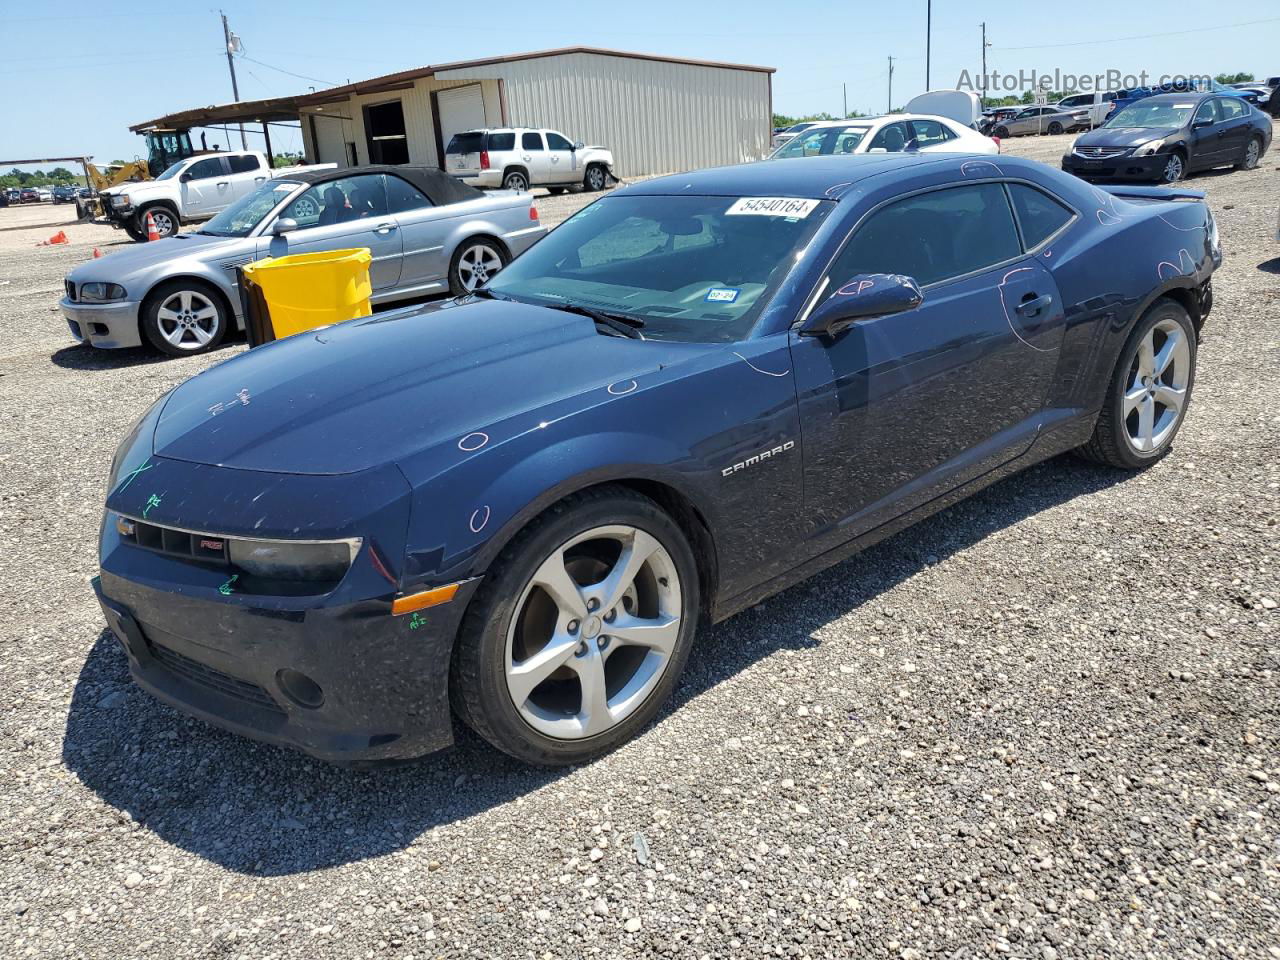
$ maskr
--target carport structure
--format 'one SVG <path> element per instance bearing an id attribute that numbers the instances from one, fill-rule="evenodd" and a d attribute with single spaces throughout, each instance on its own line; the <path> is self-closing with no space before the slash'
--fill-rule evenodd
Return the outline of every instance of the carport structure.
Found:
<path id="1" fill-rule="evenodd" d="M 152 133 L 162 136 L 172 134 L 175 138 L 184 131 L 198 127 L 209 128 L 221 126 L 227 128 L 228 138 L 232 124 L 239 126 L 243 146 L 246 133 L 244 127 L 245 123 L 259 124 L 264 142 L 264 154 L 273 158 L 269 129 L 271 125 L 292 126 L 299 122 L 299 96 L 293 96 L 251 101 L 246 101 L 188 109 L 130 126 L 130 130 L 141 135 Z M 232 145 L 228 143 L 223 146 L 232 150 Z M 207 144 L 202 144 L 200 149 L 208 149 Z"/>

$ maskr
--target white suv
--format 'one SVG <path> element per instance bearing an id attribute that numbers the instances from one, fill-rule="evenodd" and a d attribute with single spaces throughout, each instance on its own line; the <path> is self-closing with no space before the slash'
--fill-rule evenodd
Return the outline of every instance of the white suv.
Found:
<path id="1" fill-rule="evenodd" d="M 569 186 L 580 183 L 589 191 L 603 190 L 612 174 L 613 155 L 608 149 L 571 141 L 559 132 L 547 129 L 503 128 L 458 133 L 450 139 L 446 149 L 445 171 L 472 186 L 524 190 L 537 186 L 546 186 L 552 194 L 562 193 Z"/>

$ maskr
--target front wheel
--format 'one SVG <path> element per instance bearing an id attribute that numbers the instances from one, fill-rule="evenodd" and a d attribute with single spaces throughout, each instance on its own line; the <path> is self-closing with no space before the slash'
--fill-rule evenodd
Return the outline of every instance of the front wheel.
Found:
<path id="1" fill-rule="evenodd" d="M 699 607 L 699 585 L 693 552 L 677 524 L 651 500 L 623 487 L 601 487 L 569 497 L 530 524 L 496 560 L 464 619 L 452 665 L 450 688 L 454 709 L 467 725 L 497 748 L 527 762 L 551 766 L 580 763 L 610 751 L 634 736 L 654 717 L 675 687 L 693 641 Z"/>
<path id="2" fill-rule="evenodd" d="M 1176 151 L 1168 155 L 1165 165 L 1162 169 L 1160 178 L 1162 183 L 1174 183 L 1182 180 L 1186 173 L 1186 161 L 1180 152 Z"/>
<path id="3" fill-rule="evenodd" d="M 1197 341 L 1195 328 L 1185 309 L 1171 299 L 1159 299 L 1137 324 L 1120 355 L 1091 439 L 1077 451 L 1086 458 L 1122 469 L 1138 470 L 1162 458 L 1169 450 L 1185 416 L 1194 383 Z"/>
<path id="4" fill-rule="evenodd" d="M 1255 169 L 1259 162 L 1262 151 L 1262 143 L 1261 138 L 1254 136 L 1250 140 L 1246 147 L 1240 164 L 1238 165 L 1239 169 L 1250 170 Z"/>
<path id="5" fill-rule="evenodd" d="M 1063 133 L 1063 127 L 1061 123 L 1054 121 L 1049 124 L 1048 131 L 1049 135 L 1059 135 Z"/>
<path id="6" fill-rule="evenodd" d="M 203 353 L 216 347 L 226 335 L 230 319 L 221 297 L 209 286 L 198 281 L 177 280 L 162 285 L 146 300 L 141 321 L 142 331 L 146 339 L 159 350 L 171 356 L 185 356 Z"/>
<path id="7" fill-rule="evenodd" d="M 598 192 L 605 188 L 607 181 L 607 174 L 605 168 L 597 164 L 593 164 L 587 168 L 584 178 L 584 186 L 586 190 L 593 192 Z"/>
<path id="8" fill-rule="evenodd" d="M 150 215 L 155 225 L 158 236 L 162 240 L 179 232 L 180 224 L 177 216 L 169 207 L 159 206 L 154 206 L 138 212 L 135 216 L 135 229 L 144 240 L 148 237 L 147 217 Z"/>
<path id="9" fill-rule="evenodd" d="M 503 268 L 508 261 L 505 251 L 490 239 L 471 239 L 463 242 L 455 253 L 450 267 L 449 280 L 451 293 L 455 296 L 460 296 L 474 291 L 485 284 Z"/>
<path id="10" fill-rule="evenodd" d="M 995 127 L 995 136 L 1001 139 L 1006 139 L 1010 136 L 1008 128 L 1002 125 Z"/>

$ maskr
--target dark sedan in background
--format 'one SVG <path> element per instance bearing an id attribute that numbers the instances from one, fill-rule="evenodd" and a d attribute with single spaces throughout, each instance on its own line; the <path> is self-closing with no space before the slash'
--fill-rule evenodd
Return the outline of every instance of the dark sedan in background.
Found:
<path id="1" fill-rule="evenodd" d="M 1255 169 L 1273 139 L 1271 118 L 1241 99 L 1213 94 L 1178 93 L 1148 97 L 1118 109 L 1104 125 L 1077 138 L 1071 150 L 1062 157 L 1062 169 L 1086 179 L 1146 180 L 1173 183 L 1190 173 L 1230 164 L 1242 169 Z"/>
<path id="2" fill-rule="evenodd" d="M 451 708 L 488 742 L 528 762 L 566 765 L 599 756 L 640 732 L 674 691 L 700 622 L 721 620 L 1021 468 L 1068 450 L 1131 471 L 1167 453 L 1191 402 L 1198 332 L 1209 309 L 1208 281 L 1221 258 L 1213 216 L 1198 194 L 1134 187 L 1099 189 L 1039 163 L 1018 158 L 896 153 L 784 160 L 688 173 L 627 185 L 577 213 L 480 288 L 452 301 L 394 311 L 268 344 L 205 370 L 158 399 L 120 444 L 108 481 L 96 591 L 137 683 L 178 708 L 233 730 L 345 764 L 413 758 L 453 742 Z M 1159 498 L 1158 475 L 1130 496 Z"/>

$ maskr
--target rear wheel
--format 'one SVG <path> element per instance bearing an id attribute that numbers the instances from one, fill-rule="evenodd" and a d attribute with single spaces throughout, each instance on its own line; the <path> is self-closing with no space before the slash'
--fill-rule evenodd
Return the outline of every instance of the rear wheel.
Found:
<path id="1" fill-rule="evenodd" d="M 1194 382 L 1197 347 L 1195 328 L 1185 309 L 1173 300 L 1159 299 L 1138 323 L 1122 350 L 1091 440 L 1077 451 L 1087 458 L 1121 469 L 1140 469 L 1162 458 L 1169 450 L 1185 415 Z"/>
<path id="2" fill-rule="evenodd" d="M 678 526 L 655 503 L 627 489 L 606 487 L 577 494 L 561 502 L 526 528 L 496 560 L 466 615 L 452 665 L 450 689 L 455 712 L 475 731 L 499 749 L 531 764 L 560 765 L 586 761 L 618 746 L 642 730 L 669 697 L 683 669 L 696 628 L 700 591 L 693 553 Z"/>
<path id="3" fill-rule="evenodd" d="M 994 135 L 1001 139 L 1005 139 L 1010 136 L 1008 128 L 1002 125 L 1000 125 L 995 128 Z"/>
<path id="4" fill-rule="evenodd" d="M 504 175 L 502 183 L 504 189 L 519 191 L 523 192 L 529 190 L 529 181 L 528 174 L 521 170 L 509 170 Z"/>
<path id="5" fill-rule="evenodd" d="M 230 319 L 221 297 L 208 285 L 196 280 L 176 280 L 159 286 L 145 303 L 141 320 L 142 331 L 146 339 L 159 350 L 172 356 L 185 356 L 203 353 L 216 347 L 225 337 Z"/>
<path id="6" fill-rule="evenodd" d="M 1241 162 L 1238 165 L 1238 169 L 1251 170 L 1257 167 L 1262 153 L 1262 141 L 1260 137 L 1254 135 L 1246 146 Z"/>
<path id="7" fill-rule="evenodd" d="M 486 283 L 504 267 L 508 261 L 506 253 L 495 241 L 487 239 L 472 239 L 463 242 L 454 254 L 449 273 L 450 290 L 455 297 L 472 292 Z"/>
<path id="8" fill-rule="evenodd" d="M 1048 131 L 1049 135 L 1059 135 L 1063 133 L 1063 127 L 1060 122 L 1054 121 L 1049 124 Z"/>
<path id="9" fill-rule="evenodd" d="M 1174 151 L 1168 155 L 1166 162 L 1161 171 L 1161 182 L 1172 183 L 1182 180 L 1186 173 L 1186 158 L 1180 151 Z"/>

